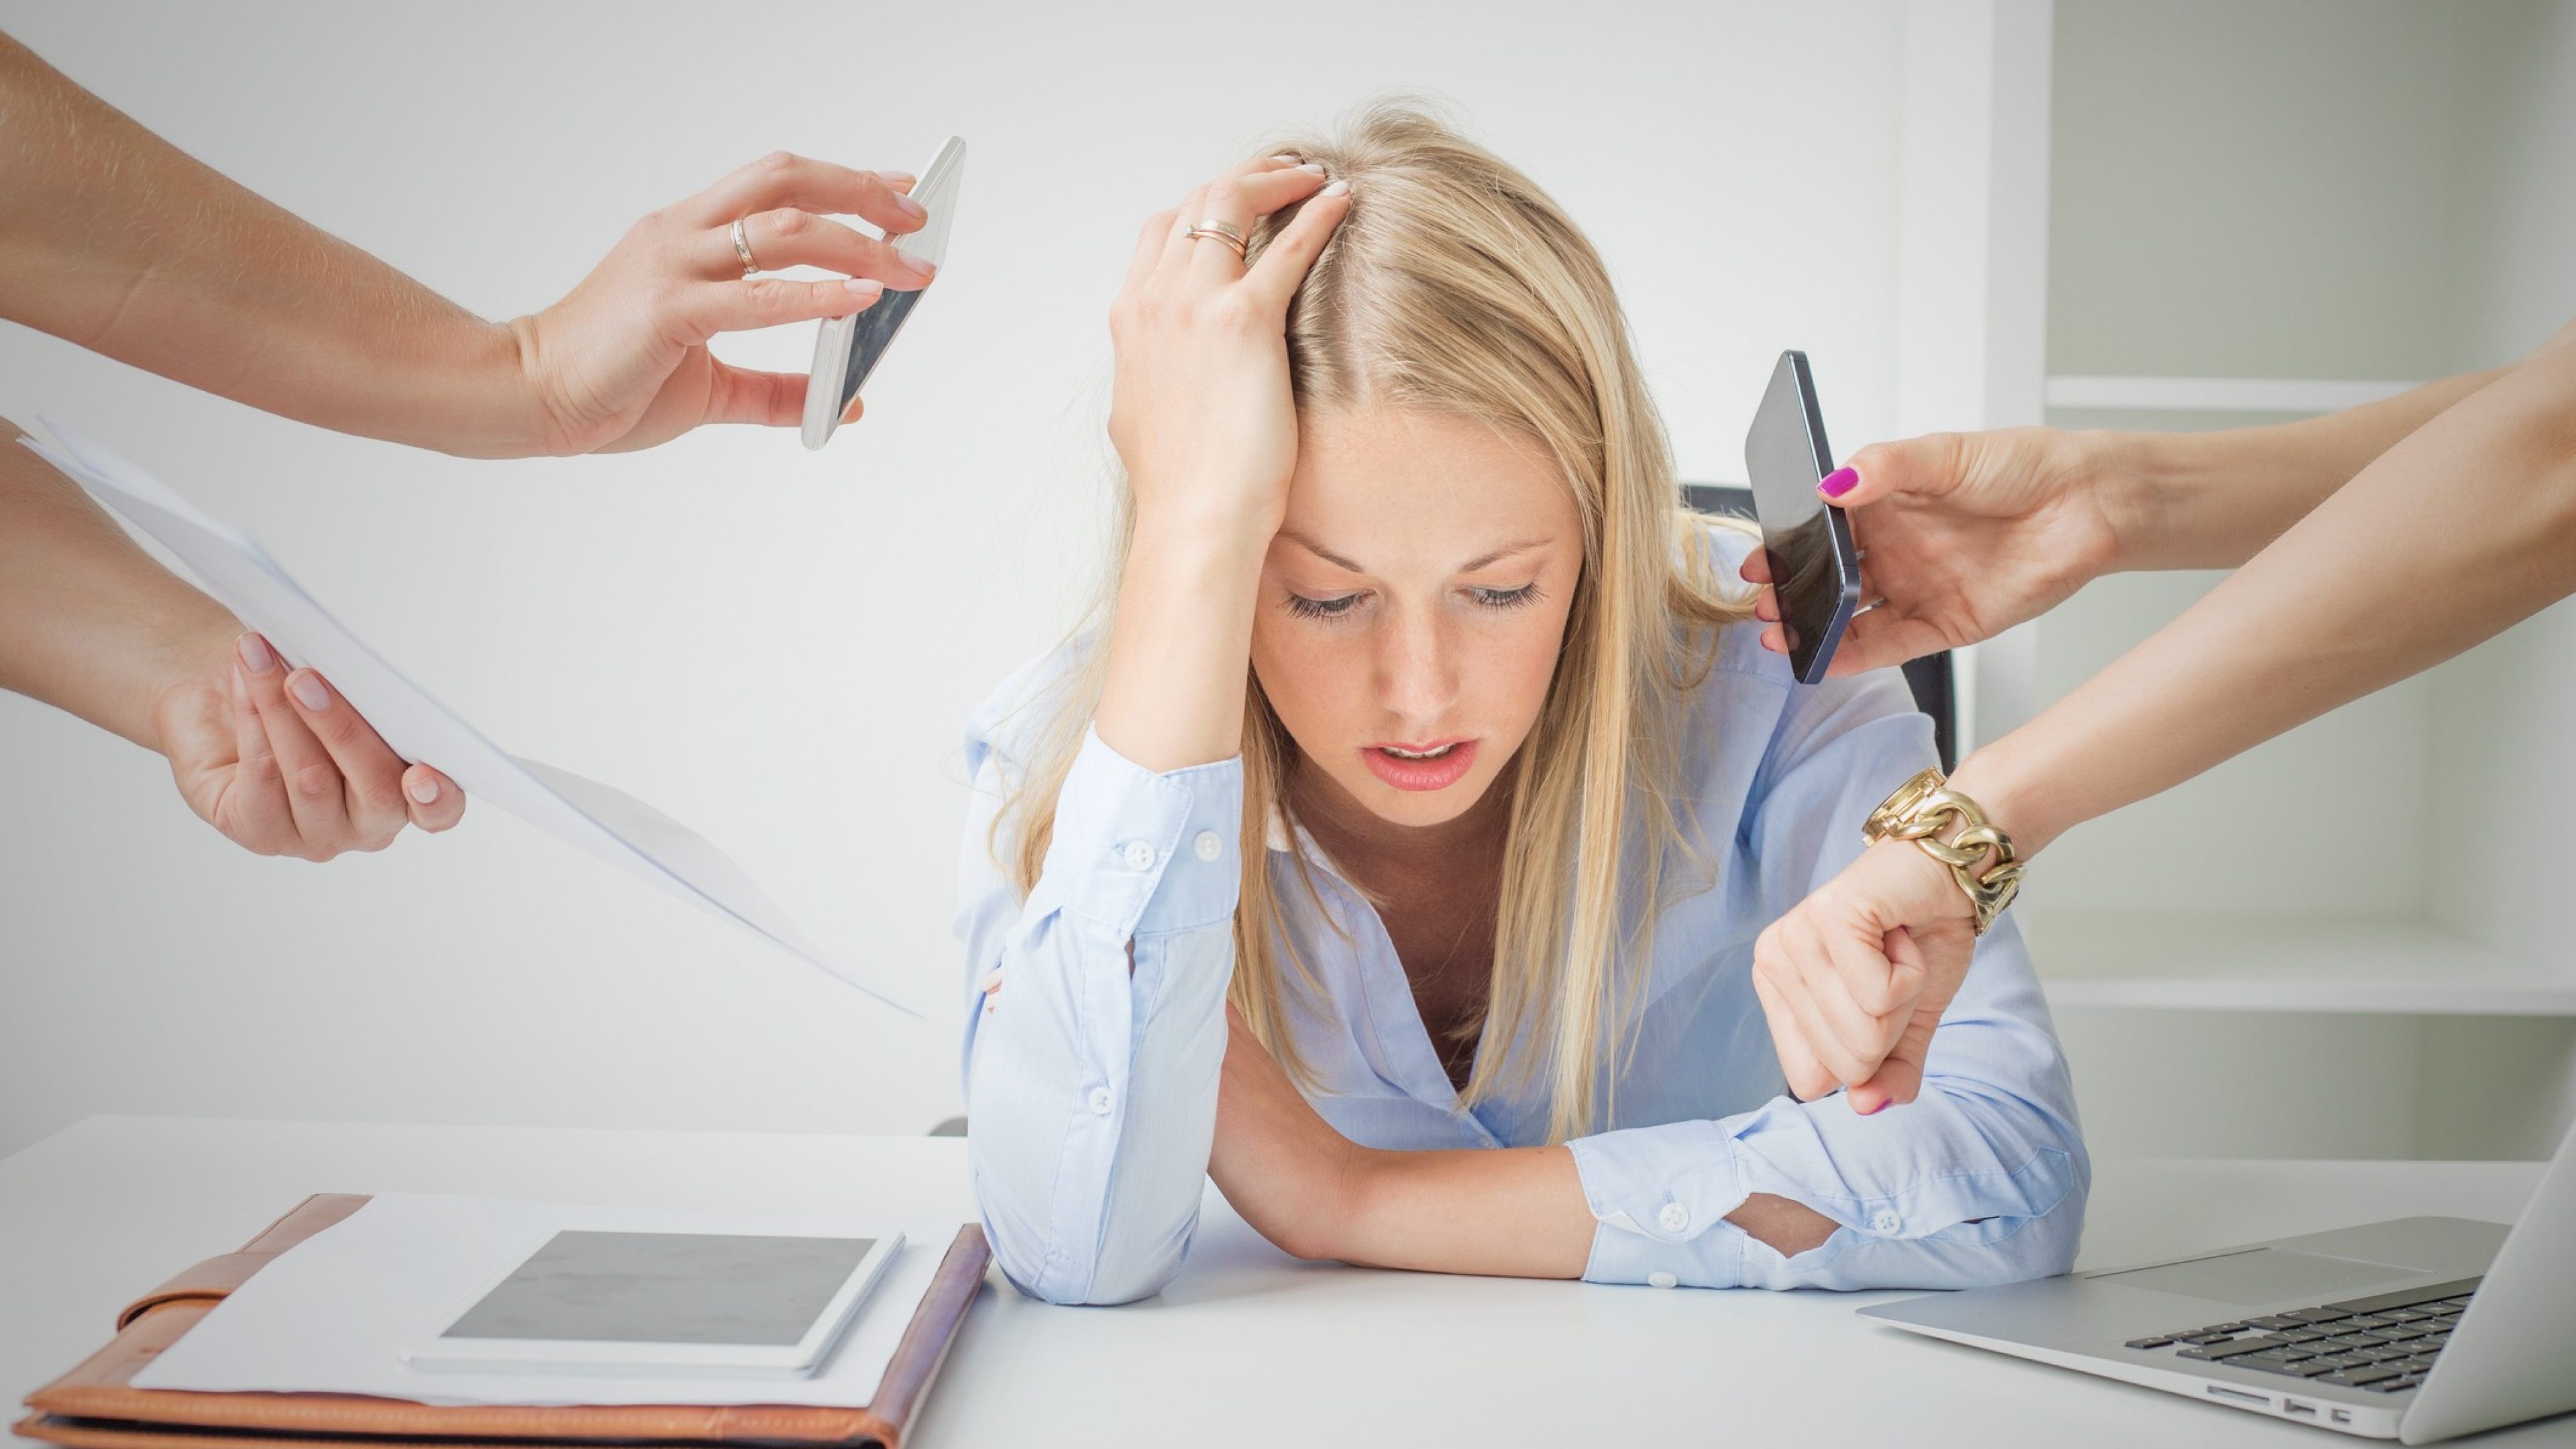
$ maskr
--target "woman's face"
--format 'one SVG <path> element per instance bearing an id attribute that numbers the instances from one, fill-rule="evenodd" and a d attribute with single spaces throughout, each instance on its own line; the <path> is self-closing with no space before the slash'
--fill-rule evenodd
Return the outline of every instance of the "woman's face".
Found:
<path id="1" fill-rule="evenodd" d="M 1580 519 L 1565 479 L 1535 442 L 1476 421 L 1425 411 L 1374 409 L 1301 416 L 1298 457 L 1283 526 L 1267 553 L 1252 641 L 1252 661 L 1261 685 L 1307 762 L 1359 806 L 1390 825 L 1429 826 L 1454 820 L 1482 798 L 1531 730 L 1546 698 L 1583 559 Z"/>

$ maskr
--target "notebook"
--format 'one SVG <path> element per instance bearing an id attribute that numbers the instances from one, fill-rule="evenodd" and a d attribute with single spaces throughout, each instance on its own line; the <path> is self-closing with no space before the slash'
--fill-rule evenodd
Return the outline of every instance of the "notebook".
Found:
<path id="1" fill-rule="evenodd" d="M 950 1243 L 867 1404 L 651 1403 L 553 1405 L 436 1403 L 339 1393 L 205 1392 L 139 1387 L 133 1380 L 235 1290 L 285 1251 L 358 1212 L 369 1198 L 336 1194 L 311 1197 L 239 1251 L 203 1262 L 125 1308 L 114 1341 L 27 1399 L 32 1415 L 16 1425 L 16 1434 L 76 1449 L 373 1449 L 390 1443 L 463 1449 L 563 1449 L 591 1444 L 630 1446 L 756 1444 L 897 1449 L 982 1286 L 989 1253 L 980 1226 L 964 1225 Z"/>

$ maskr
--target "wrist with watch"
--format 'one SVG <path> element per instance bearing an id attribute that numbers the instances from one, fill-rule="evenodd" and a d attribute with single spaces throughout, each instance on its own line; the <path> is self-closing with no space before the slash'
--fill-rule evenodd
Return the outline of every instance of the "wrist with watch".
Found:
<path id="1" fill-rule="evenodd" d="M 1982 937 L 2017 895 L 2023 869 L 2010 836 L 1992 824 L 1981 807 L 1970 797 L 1949 788 L 1945 776 L 1936 768 L 1927 768 L 1906 781 L 1870 814 L 1863 826 L 1864 841 L 1873 846 L 1887 840 L 1909 841 L 1947 868 L 1970 902 L 1974 913 L 1976 935 Z"/>

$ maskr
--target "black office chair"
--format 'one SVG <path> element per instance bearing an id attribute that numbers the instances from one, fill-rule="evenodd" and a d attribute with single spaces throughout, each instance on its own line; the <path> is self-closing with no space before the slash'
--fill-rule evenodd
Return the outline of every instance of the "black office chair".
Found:
<path id="1" fill-rule="evenodd" d="M 1933 721 L 1937 756 L 1945 774 L 1956 766 L 1956 712 L 1953 663 L 1949 652 L 1945 651 L 1906 662 L 1901 668 L 1919 710 Z M 1684 483 L 1681 487 L 1684 505 L 1696 512 L 1753 521 L 1755 516 L 1750 489 L 1740 485 Z"/>

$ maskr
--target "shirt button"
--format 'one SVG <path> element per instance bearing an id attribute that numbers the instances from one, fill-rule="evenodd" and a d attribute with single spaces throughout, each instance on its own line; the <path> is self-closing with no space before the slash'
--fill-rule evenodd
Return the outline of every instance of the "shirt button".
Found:
<path id="1" fill-rule="evenodd" d="M 1646 1280 L 1649 1286 L 1660 1289 L 1668 1289 L 1676 1287 L 1678 1282 L 1677 1276 L 1673 1272 L 1660 1270 L 1650 1274 Z"/>
<path id="2" fill-rule="evenodd" d="M 1672 1233 L 1681 1233 L 1687 1229 L 1691 1219 L 1689 1211 L 1685 1206 L 1677 1202 L 1667 1202 L 1658 1214 L 1658 1222 L 1665 1231 Z"/>
<path id="3" fill-rule="evenodd" d="M 1221 838 L 1214 831 L 1202 831 L 1194 838 L 1193 849 L 1198 859 L 1204 862 L 1214 862 L 1221 856 L 1223 845 Z"/>
<path id="4" fill-rule="evenodd" d="M 1156 862 L 1156 849 L 1148 842 L 1141 839 L 1127 842 L 1122 848 L 1121 855 L 1126 866 L 1133 871 L 1142 872 L 1150 870 Z"/>
<path id="5" fill-rule="evenodd" d="M 1089 1110 L 1096 1115 L 1109 1115 L 1113 1106 L 1113 1095 L 1108 1087 L 1102 1086 L 1093 1088 L 1088 1097 Z"/>
<path id="6" fill-rule="evenodd" d="M 1892 1210 L 1882 1209 L 1873 1214 L 1869 1225 L 1874 1233 L 1884 1236 L 1894 1235 L 1902 1225 L 1899 1215 Z"/>

